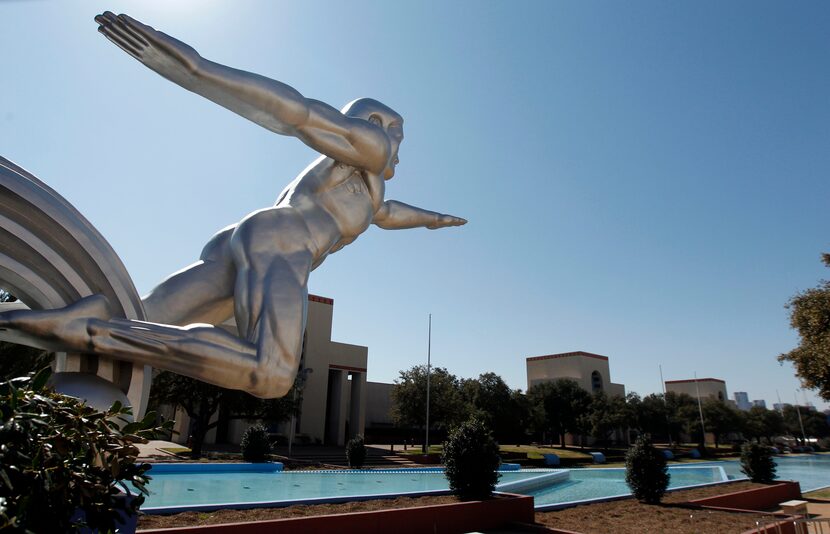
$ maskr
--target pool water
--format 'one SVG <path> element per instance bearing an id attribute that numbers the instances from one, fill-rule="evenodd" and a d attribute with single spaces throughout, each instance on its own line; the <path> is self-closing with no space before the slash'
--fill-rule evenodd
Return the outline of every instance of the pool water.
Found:
<path id="1" fill-rule="evenodd" d="M 142 507 L 143 511 L 159 507 L 186 507 L 196 505 L 203 509 L 216 505 L 232 503 L 273 503 L 283 501 L 306 501 L 318 499 L 386 495 L 397 495 L 411 493 L 445 492 L 449 489 L 443 471 L 429 470 L 397 470 L 248 472 L 244 473 L 216 472 L 155 473 L 151 470 L 152 479 L 148 486 L 150 493 Z M 511 483 L 562 470 L 525 470 L 501 472 L 500 484 Z"/>
<path id="2" fill-rule="evenodd" d="M 253 503 L 276 505 L 300 502 L 316 502 L 408 494 L 447 493 L 448 485 L 443 471 L 432 469 L 411 470 L 311 471 L 278 472 L 264 464 L 243 466 L 246 472 L 230 471 L 243 464 L 231 464 L 218 467 L 214 464 L 185 464 L 193 467 L 171 468 L 183 472 L 168 472 L 162 467 L 150 472 L 152 479 L 148 487 L 150 494 L 141 509 L 146 512 L 157 513 L 191 509 L 208 510 L 234 506 L 249 506 Z M 630 491 L 624 480 L 624 468 L 584 468 L 570 470 L 536 469 L 502 472 L 497 489 L 533 495 L 536 508 L 555 507 L 563 503 L 628 495 Z M 776 457 L 778 479 L 799 481 L 804 492 L 830 486 L 830 455 Z M 670 489 L 746 478 L 736 460 L 690 464 L 670 467 Z M 213 472 L 202 472 L 210 465 Z"/>
<path id="3" fill-rule="evenodd" d="M 578 501 L 627 495 L 631 493 L 624 480 L 625 471 L 621 468 L 597 469 L 571 469 L 569 481 L 530 492 L 535 497 L 535 507 L 546 507 Z M 797 480 L 800 484 L 802 491 L 807 492 L 830 486 L 830 455 L 811 455 L 807 456 L 776 457 L 777 478 L 784 480 Z M 685 466 L 669 466 L 670 479 L 669 489 L 747 478 L 741 471 L 740 461 L 720 461 L 689 464 Z"/>
<path id="4" fill-rule="evenodd" d="M 625 468 L 586 468 L 570 470 L 570 481 L 529 492 L 534 497 L 536 507 L 592 499 L 629 495 L 631 493 L 625 481 Z M 720 482 L 727 480 L 725 471 L 719 466 L 715 465 L 697 466 L 687 466 L 669 467 L 670 480 L 669 488 L 675 488 Z"/>
<path id="5" fill-rule="evenodd" d="M 830 454 L 816 454 L 814 455 L 782 456 L 775 457 L 777 468 L 777 478 L 784 480 L 794 480 L 799 482 L 803 492 L 808 492 L 830 486 Z M 724 461 L 720 462 L 712 462 L 711 465 L 722 465 L 730 479 L 741 479 L 746 477 L 741 471 L 739 461 Z"/>

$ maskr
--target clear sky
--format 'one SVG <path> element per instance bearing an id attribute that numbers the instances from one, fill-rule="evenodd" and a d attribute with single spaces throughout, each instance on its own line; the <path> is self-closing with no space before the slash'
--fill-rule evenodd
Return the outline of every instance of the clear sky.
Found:
<path id="1" fill-rule="evenodd" d="M 443 230 L 384 231 L 374 227 L 312 274 L 309 291 L 335 299 L 334 340 L 369 346 L 369 380 L 393 381 L 400 370 L 426 361 L 428 313 L 433 313 L 432 361 L 463 378 L 494 370 L 513 387 L 526 388 L 525 357 L 583 349 L 611 357 L 612 380 L 642 394 L 660 391 L 659 363 L 667 380 L 700 377 L 724 378 L 729 392 L 748 391 L 750 399 L 793 402 L 798 383 L 790 365 L 779 366 L 775 357 L 796 344 L 784 305 L 794 293 L 830 276 L 819 255 L 830 250 L 830 4 L 760 2 L 348 1 L 0 1 L 0 153 L 46 181 L 85 214 L 118 251 L 142 295 L 168 274 L 193 262 L 213 232 L 274 201 L 282 188 L 316 156 L 296 139 L 275 135 L 157 76 L 97 34 L 93 16 L 106 9 L 129 14 L 194 46 L 206 58 L 285 81 L 306 95 L 340 107 L 356 97 L 373 96 L 397 110 L 407 119 L 397 176 L 387 184 L 387 197 L 467 218 L 468 226 Z"/>

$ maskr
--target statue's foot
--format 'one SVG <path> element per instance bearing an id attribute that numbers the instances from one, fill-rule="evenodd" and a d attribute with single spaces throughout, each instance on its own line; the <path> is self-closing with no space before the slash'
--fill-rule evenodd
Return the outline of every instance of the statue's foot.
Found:
<path id="1" fill-rule="evenodd" d="M 78 319 L 96 319 L 109 320 L 112 316 L 108 300 L 104 295 L 91 295 L 80 299 L 76 302 L 62 308 L 44 310 L 18 309 L 0 313 L 0 329 L 8 329 L 23 328 L 35 322 L 45 322 Z"/>
<path id="2" fill-rule="evenodd" d="M 0 339 L 8 341 L 50 350 L 78 350 L 87 347 L 89 337 L 86 330 L 90 319 L 109 320 L 112 316 L 108 300 L 102 295 L 92 295 L 81 299 L 66 307 L 49 310 L 16 310 L 0 313 Z"/>

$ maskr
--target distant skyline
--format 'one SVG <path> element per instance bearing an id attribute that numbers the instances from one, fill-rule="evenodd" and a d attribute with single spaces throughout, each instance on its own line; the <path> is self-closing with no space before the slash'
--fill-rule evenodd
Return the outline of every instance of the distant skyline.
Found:
<path id="1" fill-rule="evenodd" d="M 665 380 L 711 377 L 725 379 L 730 399 L 737 390 L 771 405 L 805 400 L 791 366 L 775 359 L 797 345 L 784 305 L 795 294 L 830 276 L 819 255 L 830 250 L 830 63 L 830 5 L 822 2 L 634 2 L 460 1 L 378 2 L 291 1 L 0 1 L 0 154 L 29 170 L 72 202 L 113 245 L 143 295 L 169 274 L 195 261 L 210 235 L 252 211 L 272 204 L 283 187 L 317 155 L 297 140 L 273 134 L 157 76 L 97 34 L 93 16 L 105 10 L 123 12 L 189 43 L 208 59 L 277 79 L 338 108 L 357 97 L 376 97 L 406 117 L 397 177 L 387 183 L 387 197 L 469 219 L 469 225 L 440 231 L 371 229 L 312 273 L 309 291 L 335 299 L 333 339 L 369 347 L 368 380 L 392 382 L 401 370 L 426 362 L 428 313 L 433 313 L 432 362 L 463 378 L 495 371 L 512 387 L 526 389 L 525 357 L 581 350 L 610 357 L 611 379 L 642 395 L 661 392 L 659 364 Z M 805 398 L 823 410 L 828 404 L 808 391 Z"/>

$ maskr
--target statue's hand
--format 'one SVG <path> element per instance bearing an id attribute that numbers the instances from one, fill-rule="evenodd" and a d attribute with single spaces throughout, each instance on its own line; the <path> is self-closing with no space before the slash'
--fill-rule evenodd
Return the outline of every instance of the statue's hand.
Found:
<path id="1" fill-rule="evenodd" d="M 467 220 L 462 218 L 444 214 L 438 216 L 436 221 L 426 226 L 429 229 L 435 229 L 453 226 L 460 226 L 466 224 Z"/>
<path id="2" fill-rule="evenodd" d="M 156 72 L 176 83 L 183 83 L 190 77 L 201 59 L 196 50 L 184 43 L 168 35 L 138 21 L 124 14 L 116 15 L 111 12 L 107 11 L 95 17 L 95 21 L 99 24 L 98 30 L 120 48 Z"/>

